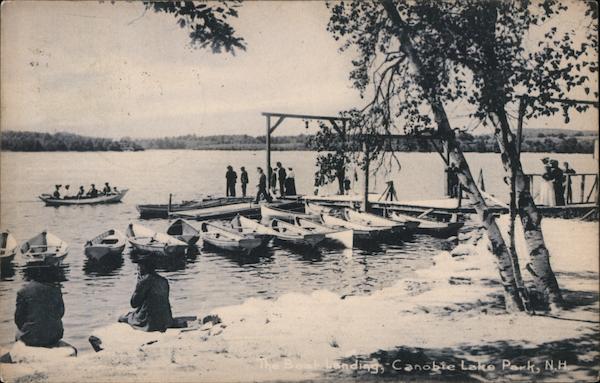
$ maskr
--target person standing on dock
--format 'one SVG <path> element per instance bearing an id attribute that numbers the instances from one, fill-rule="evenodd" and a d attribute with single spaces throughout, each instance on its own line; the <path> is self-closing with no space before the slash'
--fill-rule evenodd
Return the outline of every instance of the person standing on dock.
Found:
<path id="1" fill-rule="evenodd" d="M 550 160 L 550 168 L 552 176 L 552 181 L 555 193 L 556 203 L 557 206 L 565 206 L 564 189 L 563 185 L 564 177 L 563 172 L 558 165 L 558 160 Z"/>
<path id="2" fill-rule="evenodd" d="M 133 327 L 145 331 L 158 331 L 163 332 L 173 325 L 173 320 L 170 302 L 169 301 L 169 284 L 167 279 L 156 273 L 154 262 L 151 257 L 144 257 L 138 261 L 139 269 L 138 281 L 134 292 L 131 298 L 130 303 L 135 310 L 127 314 L 120 317 L 118 321 L 123 323 L 127 323 Z"/>
<path id="3" fill-rule="evenodd" d="M 288 196 L 296 195 L 295 178 L 295 174 L 292 167 L 288 167 L 287 177 L 285 181 L 285 195 L 290 195 Z"/>
<path id="4" fill-rule="evenodd" d="M 267 191 L 267 181 L 266 176 L 263 171 L 262 168 L 258 167 L 257 169 L 258 177 L 259 181 L 257 185 L 257 193 L 255 201 L 255 203 L 259 203 L 260 199 L 264 197 L 264 199 L 268 201 L 266 202 L 271 202 L 271 198 Z"/>
<path id="5" fill-rule="evenodd" d="M 244 167 L 242 166 L 240 169 L 241 173 L 240 174 L 241 187 L 242 191 L 242 196 L 245 197 L 246 197 L 247 189 L 247 185 L 249 182 L 248 174 Z"/>
<path id="6" fill-rule="evenodd" d="M 572 181 L 570 175 L 576 174 L 576 172 L 572 167 L 571 169 L 568 162 L 564 162 L 563 164 L 564 168 L 564 178 L 563 187 L 566 191 L 565 196 L 565 200 L 566 204 L 570 204 L 573 202 L 572 189 Z"/>
<path id="7" fill-rule="evenodd" d="M 271 190 L 274 196 L 276 193 L 277 175 L 270 166 L 269 168 L 270 186 Z"/>
<path id="8" fill-rule="evenodd" d="M 227 165 L 226 180 L 226 196 L 229 197 L 235 197 L 235 186 L 237 178 L 237 174 L 233 169 L 231 165 L 229 165 L 228 167 Z"/>
<path id="9" fill-rule="evenodd" d="M 280 196 L 284 197 L 285 193 L 285 181 L 287 177 L 286 171 L 283 167 L 280 161 L 276 163 L 277 169 L 277 177 L 279 182 L 279 186 Z"/>
<path id="10" fill-rule="evenodd" d="M 16 307 L 14 318 L 17 329 L 16 340 L 20 340 L 28 346 L 41 347 L 52 347 L 57 345 L 63 336 L 64 331 L 62 321 L 65 310 L 62 292 L 58 283 L 49 280 L 45 269 L 39 267 L 28 270 L 30 276 L 32 280 L 17 292 Z"/>

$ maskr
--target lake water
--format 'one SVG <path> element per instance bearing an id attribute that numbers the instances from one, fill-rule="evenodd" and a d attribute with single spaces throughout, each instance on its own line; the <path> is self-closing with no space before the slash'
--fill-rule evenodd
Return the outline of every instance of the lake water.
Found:
<path id="1" fill-rule="evenodd" d="M 131 261 L 127 249 L 121 261 L 102 269 L 92 268 L 87 264 L 83 249 L 84 243 L 106 229 L 115 228 L 124 231 L 129 222 L 139 220 L 135 205 L 141 203 L 167 203 L 169 193 L 174 193 L 174 200 L 187 199 L 203 194 L 225 194 L 225 165 L 246 166 L 250 174 L 250 191 L 254 191 L 256 166 L 264 166 L 264 151 L 146 151 L 132 152 L 77 153 L 71 152 L 43 153 L 1 153 L 1 227 L 12 231 L 20 242 L 46 229 L 68 242 L 71 247 L 61 274 L 66 311 L 64 318 L 65 339 L 81 349 L 88 350 L 87 338 L 95 328 L 115 322 L 119 315 L 129 311 L 129 300 L 135 286 L 137 269 Z M 208 314 L 215 307 L 240 303 L 250 297 L 275 298 L 287 292 L 309 292 L 319 289 L 327 289 L 340 294 L 366 294 L 389 285 L 419 269 L 430 266 L 433 254 L 452 245 L 447 242 L 417 235 L 412 241 L 365 249 L 355 249 L 351 252 L 325 250 L 320 253 L 302 254 L 274 246 L 256 257 L 246 258 L 204 251 L 179 263 L 166 266 L 160 273 L 169 279 L 171 287 L 171 302 L 174 315 Z M 418 199 L 437 198 L 443 195 L 443 165 L 438 155 L 430 153 L 400 153 L 399 158 L 403 168 L 371 179 L 372 191 L 383 192 L 387 178 L 394 180 L 400 199 Z M 130 190 L 122 203 L 102 206 L 47 207 L 35 197 L 43 192 L 51 192 L 55 184 L 70 184 L 73 189 L 93 182 L 100 185 L 106 182 Z M 13 268 L 4 271 L 0 284 L 0 345 L 7 345 L 13 341 L 15 330 L 13 316 L 16 291 L 24 284 L 27 270 L 18 254 Z M 286 166 L 294 167 L 298 193 L 312 193 L 315 152 L 273 152 L 272 162 L 280 161 Z M 487 190 L 501 199 L 506 199 L 507 189 L 502 180 L 503 172 L 498 154 L 467 154 L 474 175 L 483 168 Z M 552 155 L 560 161 L 567 161 L 580 172 L 597 172 L 597 162 L 589 155 Z M 525 172 L 542 172 L 541 154 L 523 153 Z M 165 231 L 169 221 L 157 219 L 141 222 L 157 230 Z M 353 186 L 356 192 L 361 191 L 360 179 Z"/>

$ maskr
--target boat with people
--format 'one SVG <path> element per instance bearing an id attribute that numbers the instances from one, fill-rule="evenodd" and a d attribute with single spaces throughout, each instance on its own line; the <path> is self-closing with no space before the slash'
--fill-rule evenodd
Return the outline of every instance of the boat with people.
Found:
<path id="1" fill-rule="evenodd" d="M 180 212 L 197 209 L 221 206 L 254 201 L 252 197 L 218 197 L 208 196 L 199 200 L 182 201 L 181 203 L 169 204 L 140 204 L 136 206 L 141 218 L 147 219 L 150 218 L 168 218 L 170 213 Z"/>
<path id="2" fill-rule="evenodd" d="M 275 233 L 275 239 L 278 241 L 288 245 L 299 246 L 304 246 L 314 248 L 320 243 L 325 240 L 325 234 L 312 231 L 306 229 L 279 219 L 272 219 L 270 226 Z"/>
<path id="3" fill-rule="evenodd" d="M 230 225 L 233 230 L 239 233 L 250 235 L 254 236 L 261 239 L 262 246 L 266 246 L 273 238 L 275 234 L 270 228 L 264 226 L 259 224 L 258 222 L 243 216 L 238 215 L 230 221 Z"/>
<path id="4" fill-rule="evenodd" d="M 272 219 L 277 219 L 287 221 L 293 223 L 296 218 L 318 219 L 319 214 L 310 214 L 295 212 L 294 211 L 281 209 L 270 205 L 265 204 L 260 206 L 261 217 L 264 222 L 268 222 Z"/>
<path id="5" fill-rule="evenodd" d="M 13 261 L 18 249 L 18 243 L 16 239 L 12 233 L 7 230 L 0 233 L 0 264 L 7 264 Z"/>
<path id="6" fill-rule="evenodd" d="M 50 194 L 43 194 L 39 196 L 39 199 L 45 202 L 46 206 L 58 206 L 81 205 L 107 204 L 112 203 L 117 203 L 121 201 L 128 191 L 128 189 L 122 189 L 118 191 L 110 194 L 103 195 L 99 195 L 95 197 L 89 197 L 85 196 L 79 197 L 75 197 L 57 198 Z"/>
<path id="7" fill-rule="evenodd" d="M 85 254 L 90 260 L 99 261 L 107 257 L 121 256 L 126 246 L 127 241 L 123 233 L 115 229 L 109 229 L 87 242 L 84 246 L 84 250 Z"/>
<path id="8" fill-rule="evenodd" d="M 172 236 L 190 245 L 194 245 L 199 240 L 200 236 L 200 231 L 198 230 L 187 221 L 183 219 L 178 219 L 169 226 L 167 230 L 167 234 Z"/>
<path id="9" fill-rule="evenodd" d="M 176 238 L 165 233 L 160 233 L 138 224 L 130 223 L 127 228 L 126 235 L 129 242 L 135 251 L 144 254 L 153 254 L 166 257 L 173 256 L 183 255 L 188 247 L 188 244 Z"/>
<path id="10" fill-rule="evenodd" d="M 201 235 L 204 246 L 205 245 L 229 252 L 241 252 L 249 254 L 250 253 L 257 248 L 261 246 L 262 242 L 261 239 L 249 234 L 241 233 L 214 222 L 203 222 L 201 226 Z"/>
<path id="11" fill-rule="evenodd" d="M 327 240 L 333 244 L 352 249 L 354 244 L 353 243 L 354 234 L 352 229 L 335 229 L 320 223 L 315 220 L 300 217 L 296 217 L 294 221 L 295 225 L 314 233 L 324 234 Z"/>
<path id="12" fill-rule="evenodd" d="M 44 231 L 24 242 L 21 246 L 20 249 L 27 264 L 31 265 L 48 266 L 59 266 L 67 255 L 69 250 L 68 244 L 64 241 L 56 236 L 46 231 Z"/>
<path id="13" fill-rule="evenodd" d="M 399 222 L 409 222 L 414 221 L 419 223 L 419 225 L 416 229 L 416 234 L 424 234 L 434 236 L 434 237 L 445 238 L 457 235 L 458 231 L 464 226 L 464 222 L 459 221 L 457 213 L 451 214 L 449 221 L 439 221 L 432 219 L 428 219 L 424 218 L 427 212 L 416 217 L 415 217 L 391 210 L 387 210 L 387 217 L 392 220 Z"/>

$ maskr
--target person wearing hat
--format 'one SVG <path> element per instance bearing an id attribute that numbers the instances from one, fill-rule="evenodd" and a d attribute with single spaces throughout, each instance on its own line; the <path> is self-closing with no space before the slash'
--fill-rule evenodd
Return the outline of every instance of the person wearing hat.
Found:
<path id="1" fill-rule="evenodd" d="M 235 196 L 235 186 L 237 178 L 237 174 L 233 169 L 231 165 L 227 166 L 226 179 L 226 196 L 236 197 Z"/>
<path id="2" fill-rule="evenodd" d="M 551 165 L 551 160 L 547 157 L 541 160 L 544 165 L 545 170 L 542 176 L 542 180 L 540 186 L 539 199 L 539 203 L 546 206 L 556 206 L 556 198 L 554 185 L 553 180 L 554 180 L 554 176 Z"/>
<path id="3" fill-rule="evenodd" d="M 52 347 L 57 346 L 64 333 L 62 318 L 65 312 L 63 297 L 60 286 L 56 281 L 51 278 L 51 273 L 40 267 L 26 268 L 26 276 L 31 280 L 17 292 L 15 313 L 14 318 L 17 329 L 16 340 L 21 341 L 29 346 L 40 347 Z"/>
<path id="4" fill-rule="evenodd" d="M 158 331 L 163 332 L 174 324 L 169 299 L 169 284 L 167 279 L 156 273 L 154 263 L 151 257 L 147 256 L 138 261 L 139 272 L 136 287 L 130 301 L 131 307 L 136 309 L 119 318 L 119 322 L 126 323 L 137 329 L 145 331 Z"/>

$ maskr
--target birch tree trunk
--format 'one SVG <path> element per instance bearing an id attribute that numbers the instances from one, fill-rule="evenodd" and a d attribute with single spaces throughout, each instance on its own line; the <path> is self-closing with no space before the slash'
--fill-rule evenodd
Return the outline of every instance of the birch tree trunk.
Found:
<path id="1" fill-rule="evenodd" d="M 450 160 L 458 169 L 457 175 L 461 184 L 467 189 L 473 201 L 473 206 L 485 228 L 492 247 L 492 251 L 496 259 L 502 284 L 504 288 L 506 309 L 510 311 L 523 311 L 524 307 L 516 283 L 512 259 L 510 254 L 493 215 L 489 213 L 486 203 L 473 178 L 465 158 L 457 142 L 443 106 L 437 98 L 429 96 L 428 100 L 432 108 L 439 132 L 447 140 Z M 416 71 L 420 72 L 422 64 L 412 45 L 409 37 L 405 30 L 405 25 L 392 0 L 383 0 L 382 4 L 391 21 L 398 27 L 395 33 L 400 41 L 400 48 L 413 65 Z"/>
<path id="2" fill-rule="evenodd" d="M 515 174 L 514 180 L 515 184 L 517 209 L 523 228 L 529 255 L 531 262 L 527 268 L 532 275 L 537 289 L 542 294 L 549 304 L 551 309 L 561 308 L 564 303 L 557 280 L 550 264 L 550 257 L 541 228 L 542 217 L 534 202 L 526 176 L 523 172 L 521 163 L 518 158 L 515 137 L 511 130 L 504 110 L 497 110 L 492 117 L 492 122 L 496 125 L 495 136 L 501 150 L 501 158 L 505 170 L 509 175 L 514 168 Z"/>

